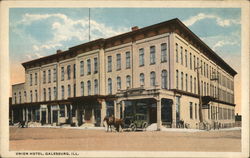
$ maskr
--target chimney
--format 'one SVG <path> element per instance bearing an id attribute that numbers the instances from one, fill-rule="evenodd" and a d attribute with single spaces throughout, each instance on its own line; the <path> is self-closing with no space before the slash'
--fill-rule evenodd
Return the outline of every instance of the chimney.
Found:
<path id="1" fill-rule="evenodd" d="M 130 29 L 133 31 L 135 31 L 139 29 L 139 27 L 138 26 L 134 26 Z"/>
<path id="2" fill-rule="evenodd" d="M 59 49 L 55 52 L 58 54 L 62 52 L 63 51 Z"/>

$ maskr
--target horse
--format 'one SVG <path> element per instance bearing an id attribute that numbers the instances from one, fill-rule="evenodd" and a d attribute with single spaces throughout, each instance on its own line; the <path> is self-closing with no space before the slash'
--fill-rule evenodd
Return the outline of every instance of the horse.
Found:
<path id="1" fill-rule="evenodd" d="M 103 121 L 106 121 L 108 127 L 107 128 L 107 132 L 108 132 L 110 127 L 112 133 L 112 127 L 111 126 L 113 125 L 119 133 L 120 129 L 119 131 L 121 125 L 121 128 L 125 127 L 124 126 L 124 121 L 121 119 L 116 118 L 112 115 L 111 117 L 106 116 Z"/>

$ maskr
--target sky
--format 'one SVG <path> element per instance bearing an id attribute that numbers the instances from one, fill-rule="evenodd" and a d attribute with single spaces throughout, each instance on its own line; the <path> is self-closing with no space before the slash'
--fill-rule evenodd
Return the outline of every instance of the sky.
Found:
<path id="1" fill-rule="evenodd" d="M 175 18 L 179 18 L 182 22 L 234 69 L 239 72 L 235 78 L 235 89 L 236 111 L 240 113 L 240 76 L 241 36 L 241 9 L 237 8 L 90 8 L 91 26 L 91 40 L 109 37 L 130 31 L 132 26 L 137 26 L 140 28 Z M 89 20 L 89 8 L 11 8 L 9 11 L 9 40 L 11 76 L 11 84 L 24 82 L 24 69 L 21 64 L 23 62 L 49 55 L 54 54 L 57 49 L 65 50 L 76 45 L 84 43 L 89 41 Z"/>

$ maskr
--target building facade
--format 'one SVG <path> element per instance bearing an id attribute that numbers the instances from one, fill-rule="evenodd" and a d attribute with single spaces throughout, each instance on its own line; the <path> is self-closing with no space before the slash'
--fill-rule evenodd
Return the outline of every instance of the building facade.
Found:
<path id="1" fill-rule="evenodd" d="M 47 124 L 58 125 L 69 124 L 75 126 L 103 126 L 103 119 L 106 115 L 109 116 L 113 115 L 118 118 L 124 118 L 129 115 L 137 113 L 144 113 L 149 123 L 157 123 L 157 128 L 160 129 L 161 125 L 175 128 L 182 120 L 189 128 L 198 128 L 200 122 L 205 122 L 211 125 L 220 124 L 221 127 L 230 127 L 234 125 L 234 112 L 235 108 L 234 99 L 234 77 L 237 73 L 222 59 L 192 32 L 178 19 L 173 19 L 168 21 L 143 28 L 133 27 L 131 31 L 123 34 L 105 39 L 100 39 L 72 47 L 65 51 L 58 50 L 55 54 L 23 63 L 25 70 L 25 83 L 14 85 L 12 87 L 12 102 L 10 105 L 10 116 L 13 123 L 21 121 L 25 121 L 38 122 L 42 124 Z"/>

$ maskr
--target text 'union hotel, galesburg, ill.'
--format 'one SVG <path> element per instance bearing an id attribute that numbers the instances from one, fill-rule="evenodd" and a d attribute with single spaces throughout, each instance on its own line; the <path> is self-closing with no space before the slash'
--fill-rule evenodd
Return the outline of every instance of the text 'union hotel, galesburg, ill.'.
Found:
<path id="1" fill-rule="evenodd" d="M 16 84 L 12 86 L 12 98 L 10 104 L 10 121 L 13 123 L 24 121 L 41 123 L 41 125 L 46 125 L 60 126 L 64 125 L 81 126 L 103 126 L 103 119 L 106 115 L 109 116 L 113 115 L 117 118 L 124 118 L 129 115 L 137 113 L 143 114 L 147 117 L 148 124 L 157 123 L 158 130 L 163 126 L 176 128 L 182 121 L 191 128 L 198 128 L 200 121 L 205 122 L 211 125 L 219 124 L 222 127 L 231 127 L 235 124 L 234 117 L 235 110 L 234 97 L 234 76 L 238 73 L 232 68 L 178 19 L 174 19 L 143 28 L 133 27 L 131 31 L 120 35 L 104 39 L 102 38 L 72 47 L 65 51 L 58 50 L 55 54 L 26 62 L 22 64 L 25 69 L 25 83 Z"/>

